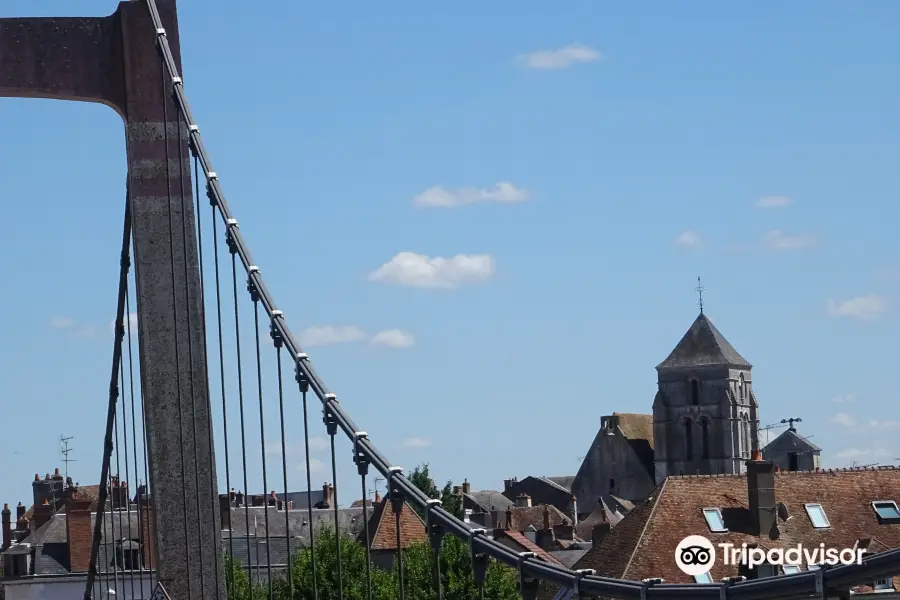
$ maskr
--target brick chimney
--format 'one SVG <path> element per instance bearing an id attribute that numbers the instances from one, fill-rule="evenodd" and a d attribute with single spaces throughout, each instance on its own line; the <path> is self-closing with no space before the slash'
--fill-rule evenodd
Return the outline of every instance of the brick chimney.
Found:
<path id="1" fill-rule="evenodd" d="M 574 541 L 574 535 L 575 527 L 571 525 L 563 523 L 564 524 L 555 525 L 553 528 L 554 535 L 557 540 L 570 541 Z"/>
<path id="2" fill-rule="evenodd" d="M 531 501 L 531 497 L 523 492 L 517 497 L 515 502 L 517 507 L 532 507 Z"/>
<path id="3" fill-rule="evenodd" d="M 465 479 L 462 485 L 462 493 L 465 494 L 469 494 L 471 491 L 471 486 L 469 482 Z"/>
<path id="4" fill-rule="evenodd" d="M 238 507 L 243 507 L 245 503 L 245 498 L 244 494 L 240 491 L 238 491 L 235 497 L 235 506 Z"/>
<path id="5" fill-rule="evenodd" d="M 753 459 L 747 461 L 748 506 L 754 526 L 754 531 L 761 536 L 771 536 L 777 522 L 774 473 L 776 468 L 772 462 L 761 460 L 760 453 L 757 449 L 753 451 Z"/>
<path id="6" fill-rule="evenodd" d="M 569 515 L 574 525 L 578 525 L 578 509 L 577 500 L 574 494 L 571 499 L 570 506 Z"/>
<path id="7" fill-rule="evenodd" d="M 600 520 L 593 526 L 591 536 L 592 547 L 597 547 L 603 539 L 611 530 L 611 525 L 608 521 L 605 506 L 602 505 L 602 499 L 599 503 L 600 516 Z"/>
<path id="8" fill-rule="evenodd" d="M 156 565 L 155 537 L 154 512 L 152 504 L 145 502 L 141 502 L 138 507 L 139 519 L 139 526 L 141 533 L 142 544 L 141 547 L 141 555 L 142 565 L 144 569 L 155 569 Z"/>
<path id="9" fill-rule="evenodd" d="M 543 520 L 543 530 L 551 530 L 550 520 L 550 516 L 549 505 L 545 504 L 543 506 L 543 514 L 542 512 Z"/>
<path id="10" fill-rule="evenodd" d="M 71 573 L 83 573 L 89 571 L 92 543 L 91 502 L 89 498 L 80 497 L 76 489 L 66 498 L 66 524 L 70 569 Z"/>
<path id="11" fill-rule="evenodd" d="M 219 504 L 221 528 L 223 530 L 230 530 L 231 526 L 231 513 L 230 496 L 223 494 L 219 496 Z"/>
<path id="12" fill-rule="evenodd" d="M 270 493 L 270 496 L 268 501 L 268 505 L 271 506 L 278 506 L 279 502 L 276 492 L 273 489 Z"/>
<path id="13" fill-rule="evenodd" d="M 375 490 L 374 499 L 374 504 L 376 505 L 380 503 L 381 502 L 381 498 L 379 493 L 377 489 Z"/>
<path id="14" fill-rule="evenodd" d="M 27 509 L 20 501 L 16 508 L 16 523 L 25 516 Z"/>
<path id="15" fill-rule="evenodd" d="M 33 510 L 34 517 L 34 532 L 38 529 L 50 519 L 52 512 L 52 507 L 49 503 L 48 499 L 45 497 L 40 505 L 36 505 Z"/>
<path id="16" fill-rule="evenodd" d="M 512 530 L 512 507 L 507 507 L 505 518 L 505 530 Z"/>
<path id="17" fill-rule="evenodd" d="M 504 480 L 504 491 L 508 491 L 518 482 L 517 478 L 514 477 L 509 479 Z"/>
<path id="18" fill-rule="evenodd" d="M 11 511 L 8 504 L 5 503 L 1 512 L 0 513 L 0 517 L 2 517 L 2 545 L 0 545 L 0 551 L 4 551 L 9 548 L 12 542 Z"/>
<path id="19" fill-rule="evenodd" d="M 324 509 L 332 507 L 334 487 L 326 481 L 322 486 L 323 494 L 323 499 L 321 502 L 317 503 L 316 508 Z"/>

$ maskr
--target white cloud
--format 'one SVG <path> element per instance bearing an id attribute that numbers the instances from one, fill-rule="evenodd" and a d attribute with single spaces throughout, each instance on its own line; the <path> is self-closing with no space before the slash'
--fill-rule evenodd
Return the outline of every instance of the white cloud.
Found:
<path id="1" fill-rule="evenodd" d="M 431 439 L 420 437 L 411 437 L 403 441 L 402 446 L 406 448 L 424 448 L 432 445 Z"/>
<path id="2" fill-rule="evenodd" d="M 399 349 L 412 347 L 415 343 L 414 337 L 408 333 L 395 328 L 390 330 L 382 331 L 377 333 L 371 338 L 370 343 L 385 347 Z"/>
<path id="3" fill-rule="evenodd" d="M 698 248 L 702 246 L 702 239 L 698 232 L 691 230 L 687 230 L 678 235 L 675 240 L 675 245 L 677 246 L 689 248 Z"/>
<path id="4" fill-rule="evenodd" d="M 888 308 L 889 304 L 886 298 L 875 294 L 859 296 L 840 302 L 830 299 L 826 302 L 826 308 L 829 315 L 833 317 L 847 317 L 862 320 L 874 320 L 886 312 Z"/>
<path id="5" fill-rule="evenodd" d="M 128 320 L 126 325 L 125 317 L 123 314 L 123 324 L 130 328 L 133 336 L 137 331 L 138 321 L 138 317 L 136 312 L 132 312 L 127 315 Z M 115 332 L 115 320 L 111 320 L 109 324 L 109 330 Z"/>
<path id="6" fill-rule="evenodd" d="M 448 190 L 438 186 L 427 189 L 413 198 L 413 205 L 423 207 L 454 207 L 482 202 L 517 203 L 528 199 L 528 192 L 508 182 L 500 182 L 489 188 L 460 188 Z"/>
<path id="7" fill-rule="evenodd" d="M 889 456 L 890 452 L 882 448 L 866 448 L 862 449 L 858 448 L 853 448 L 844 450 L 835 454 L 835 457 L 842 460 L 853 460 L 863 458 L 876 458 Z"/>
<path id="8" fill-rule="evenodd" d="M 900 427 L 900 421 L 896 420 L 885 420 L 881 421 L 875 420 L 870 420 L 869 423 L 869 427 L 877 429 L 879 428 L 884 429 L 890 428 L 891 429 Z"/>
<path id="9" fill-rule="evenodd" d="M 843 427 L 854 427 L 856 424 L 856 419 L 849 415 L 845 413 L 838 413 L 829 420 L 833 423 Z"/>
<path id="10" fill-rule="evenodd" d="M 300 333 L 300 343 L 308 347 L 355 342 L 365 339 L 366 333 L 360 328 L 353 326 L 317 326 L 308 328 Z"/>
<path id="11" fill-rule="evenodd" d="M 544 50 L 526 54 L 520 56 L 520 60 L 527 68 L 545 70 L 564 69 L 576 64 L 595 62 L 601 60 L 601 54 L 596 50 L 588 46 L 580 44 L 572 44 L 555 50 Z"/>
<path id="12" fill-rule="evenodd" d="M 48 326 L 54 330 L 66 332 L 70 338 L 82 340 L 93 337 L 97 333 L 97 329 L 93 325 L 80 323 L 73 319 L 68 317 L 55 317 L 48 322 Z"/>
<path id="13" fill-rule="evenodd" d="M 302 441 L 287 441 L 285 447 L 288 457 L 292 457 L 305 454 L 305 443 Z M 309 441 L 310 453 L 322 452 L 329 447 L 329 443 L 327 439 L 323 437 L 310 437 Z M 281 456 L 282 452 L 281 439 L 267 441 L 265 448 L 267 454 Z"/>
<path id="14" fill-rule="evenodd" d="M 766 246 L 772 249 L 779 250 L 794 250 L 806 248 L 812 246 L 815 242 L 814 238 L 806 234 L 788 235 L 779 230 L 771 230 L 764 236 L 763 241 Z"/>
<path id="15" fill-rule="evenodd" d="M 844 394 L 833 397 L 830 402 L 837 404 L 846 404 L 851 403 L 856 401 L 856 395 L 852 394 Z"/>
<path id="16" fill-rule="evenodd" d="M 494 259 L 488 255 L 457 255 L 451 258 L 437 257 L 433 258 L 420 254 L 409 252 L 401 252 L 369 275 L 369 280 L 374 281 L 415 287 L 452 289 L 467 284 L 481 283 L 490 279 L 495 273 Z"/>
<path id="17" fill-rule="evenodd" d="M 792 199 L 784 196 L 767 196 L 758 199 L 754 202 L 754 206 L 758 208 L 777 208 L 786 206 L 792 204 Z"/>
<path id="18" fill-rule="evenodd" d="M 310 458 L 309 464 L 310 468 L 310 473 L 320 473 L 325 472 L 326 466 L 324 462 L 318 459 L 314 458 Z M 305 472 L 306 470 L 306 462 L 300 462 L 297 467 L 297 470 Z"/>
<path id="19" fill-rule="evenodd" d="M 73 319 L 66 317 L 55 317 L 49 321 L 48 325 L 53 329 L 57 329 L 62 330 L 71 328 L 75 325 L 75 321 Z"/>

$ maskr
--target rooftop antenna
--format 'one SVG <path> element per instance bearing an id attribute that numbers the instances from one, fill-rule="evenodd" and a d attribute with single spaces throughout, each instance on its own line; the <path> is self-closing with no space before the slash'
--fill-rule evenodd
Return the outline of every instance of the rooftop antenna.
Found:
<path id="1" fill-rule="evenodd" d="M 69 454 L 75 450 L 68 447 L 71 440 L 75 439 L 75 436 L 65 437 L 61 434 L 60 439 L 60 450 L 64 466 L 66 480 L 68 480 L 68 464 L 71 462 L 76 462 L 76 459 L 69 458 Z"/>
<path id="2" fill-rule="evenodd" d="M 796 428 L 794 426 L 794 422 L 802 422 L 802 418 L 790 418 L 788 419 L 782 419 L 780 423 L 789 425 L 788 431 L 796 432 Z"/>
<path id="3" fill-rule="evenodd" d="M 701 314 L 703 314 L 703 300 L 702 295 L 705 288 L 702 286 L 700 277 L 698 275 L 697 280 L 697 288 L 694 290 L 698 292 L 699 301 L 698 299 L 698 304 Z"/>

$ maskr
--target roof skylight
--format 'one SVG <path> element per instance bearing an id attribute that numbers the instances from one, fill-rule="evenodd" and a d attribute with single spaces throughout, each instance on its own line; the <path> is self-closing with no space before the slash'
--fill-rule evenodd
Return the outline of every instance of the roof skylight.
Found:
<path id="1" fill-rule="evenodd" d="M 720 508 L 703 508 L 703 514 L 711 532 L 717 533 L 726 532 L 728 531 L 724 524 L 724 520 Z"/>
<path id="2" fill-rule="evenodd" d="M 872 503 L 873 507 L 880 519 L 890 521 L 900 520 L 900 509 L 895 501 L 876 501 Z"/>
<path id="3" fill-rule="evenodd" d="M 800 568 L 798 565 L 788 564 L 784 564 L 782 567 L 783 573 L 786 575 L 795 574 L 800 572 Z"/>
<path id="4" fill-rule="evenodd" d="M 819 529 L 830 527 L 830 523 L 821 504 L 815 503 L 804 504 L 807 513 L 814 528 Z"/>
<path id="5" fill-rule="evenodd" d="M 695 582 L 699 584 L 712 584 L 713 580 L 711 574 L 708 572 L 700 574 L 694 576 Z"/>

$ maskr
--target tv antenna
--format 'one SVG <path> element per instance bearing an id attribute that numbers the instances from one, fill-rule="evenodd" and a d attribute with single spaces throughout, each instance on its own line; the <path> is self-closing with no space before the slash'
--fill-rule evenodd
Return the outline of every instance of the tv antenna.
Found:
<path id="1" fill-rule="evenodd" d="M 60 451 L 64 465 L 66 482 L 68 479 L 68 464 L 71 462 L 76 462 L 76 459 L 69 458 L 69 454 L 75 450 L 69 447 L 69 442 L 75 439 L 75 436 L 65 437 L 61 434 L 60 439 Z"/>

